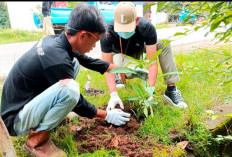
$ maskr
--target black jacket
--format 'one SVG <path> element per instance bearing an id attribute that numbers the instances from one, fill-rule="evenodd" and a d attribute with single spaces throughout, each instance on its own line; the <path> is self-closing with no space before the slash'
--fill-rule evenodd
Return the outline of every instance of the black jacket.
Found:
<path id="1" fill-rule="evenodd" d="M 18 115 L 19 111 L 29 102 L 35 97 L 41 93 L 49 87 L 57 82 L 62 79 L 67 78 L 73 78 L 74 70 L 72 62 L 74 57 L 76 57 L 81 65 L 89 69 L 97 71 L 103 74 L 108 68 L 110 63 L 103 61 L 99 59 L 94 59 L 85 55 L 80 55 L 78 52 L 74 53 L 72 52 L 72 48 L 66 37 L 64 33 L 58 35 L 53 35 L 46 37 L 42 39 L 38 42 L 15 63 L 8 76 L 4 84 L 2 92 L 1 109 L 1 115 L 4 122 L 11 136 L 16 135 L 12 125 L 19 120 Z M 85 117 L 92 118 L 96 115 L 97 110 L 95 106 L 91 105 L 81 94 L 79 101 L 73 111 L 80 115 Z"/>

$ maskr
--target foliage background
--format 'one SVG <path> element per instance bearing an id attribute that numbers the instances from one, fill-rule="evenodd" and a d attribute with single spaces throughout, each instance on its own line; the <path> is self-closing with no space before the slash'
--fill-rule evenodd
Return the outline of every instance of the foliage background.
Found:
<path id="1" fill-rule="evenodd" d="M 10 28 L 10 24 L 8 12 L 7 6 L 5 2 L 0 2 L 0 29 Z"/>

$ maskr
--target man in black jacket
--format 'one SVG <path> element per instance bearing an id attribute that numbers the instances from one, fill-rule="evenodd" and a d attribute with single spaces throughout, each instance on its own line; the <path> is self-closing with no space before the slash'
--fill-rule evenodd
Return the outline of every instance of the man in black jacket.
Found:
<path id="1" fill-rule="evenodd" d="M 151 60 L 155 54 L 159 49 L 163 49 L 161 54 L 159 56 L 160 65 L 163 73 L 175 72 L 177 71 L 172 52 L 170 44 L 164 48 L 164 45 L 158 41 L 156 32 L 155 28 L 149 21 L 149 20 L 141 17 L 137 17 L 136 9 L 134 4 L 130 2 L 119 2 L 115 10 L 114 19 L 115 20 L 108 23 L 108 30 L 109 34 L 107 38 L 102 38 L 101 41 L 102 59 L 109 62 L 122 66 L 126 66 L 129 62 L 133 62 L 132 60 L 126 57 L 123 57 L 123 53 L 138 60 L 143 54 L 143 53 L 147 53 L 148 59 Z M 120 104 L 121 108 L 124 107 L 122 102 L 117 92 L 117 88 L 123 87 L 125 82 L 125 78 L 129 79 L 135 77 L 129 73 L 115 76 L 107 73 L 106 76 L 106 81 L 108 85 L 111 97 L 108 105 L 107 110 L 114 109 L 116 104 Z M 180 92 L 175 85 L 176 82 L 179 81 L 179 76 L 177 75 L 164 76 L 164 81 L 167 86 L 164 96 L 165 100 L 166 100 L 174 106 L 186 109 L 187 105 L 183 99 Z M 143 74 L 145 79 L 148 74 L 148 81 L 150 87 L 155 87 L 156 80 L 158 72 L 158 66 L 157 61 L 148 67 L 148 71 L 145 69 L 134 69 Z M 153 99 L 150 96 L 149 100 Z M 131 68 L 135 68 L 133 67 L 130 65 Z"/>
<path id="2" fill-rule="evenodd" d="M 98 59 L 93 59 L 84 55 L 87 52 L 96 46 L 96 42 L 106 33 L 106 24 L 103 17 L 95 6 L 84 4 L 76 7 L 72 11 L 65 31 L 59 35 L 53 35 L 43 38 L 38 42 L 15 63 L 6 80 L 3 87 L 1 105 L 1 116 L 11 136 L 20 136 L 30 134 L 23 148 L 32 155 L 37 156 L 65 156 L 65 153 L 56 147 L 49 138 L 51 131 L 66 117 L 68 113 L 72 111 L 82 116 L 90 118 L 98 117 L 103 118 L 109 123 L 120 126 L 129 121 L 130 114 L 126 113 L 119 109 L 108 111 L 98 109 L 84 98 L 80 93 L 79 89 L 79 85 L 75 80 L 79 70 L 80 64 L 87 68 L 100 72 L 102 74 L 118 66 L 106 62 Z"/>

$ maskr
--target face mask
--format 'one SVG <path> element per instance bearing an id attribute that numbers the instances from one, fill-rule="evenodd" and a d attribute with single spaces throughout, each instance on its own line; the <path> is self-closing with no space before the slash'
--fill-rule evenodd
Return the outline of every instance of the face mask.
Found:
<path id="1" fill-rule="evenodd" d="M 117 32 L 118 35 L 125 39 L 127 39 L 134 35 L 135 34 L 135 30 L 131 32 Z"/>

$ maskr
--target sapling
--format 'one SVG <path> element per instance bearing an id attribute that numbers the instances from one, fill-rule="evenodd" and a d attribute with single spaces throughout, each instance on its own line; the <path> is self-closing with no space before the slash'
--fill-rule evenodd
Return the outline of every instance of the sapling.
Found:
<path id="1" fill-rule="evenodd" d="M 151 60 L 148 59 L 146 53 L 143 53 L 139 60 L 124 54 L 123 55 L 128 58 L 132 60 L 132 62 L 130 62 L 125 66 L 127 67 L 119 67 L 114 69 L 109 72 L 109 74 L 116 73 L 130 73 L 133 75 L 142 79 L 142 85 L 138 84 L 136 85 L 132 85 L 133 90 L 135 91 L 137 96 L 125 98 L 130 101 L 134 101 L 138 102 L 138 106 L 136 106 L 137 110 L 137 118 L 139 118 L 143 113 L 147 118 L 149 115 L 153 117 L 154 113 L 153 112 L 153 105 L 157 105 L 158 103 L 157 101 L 153 100 L 154 97 L 158 97 L 155 95 L 155 87 L 150 87 L 148 82 L 147 80 L 148 76 L 146 76 L 146 71 L 148 72 L 148 67 L 152 64 L 153 64 L 158 61 L 157 60 L 156 58 L 160 55 L 163 49 L 159 49 L 152 58 Z M 175 74 L 181 74 L 178 72 L 169 72 L 171 73 L 166 73 L 158 76 L 157 78 Z M 171 43 L 168 40 L 167 41 L 163 40 L 164 44 L 164 46 L 166 46 Z M 141 71 L 145 71 L 145 72 L 141 72 Z"/>

